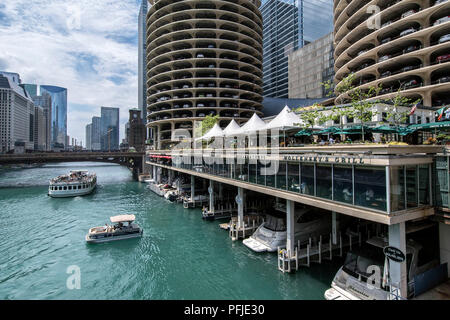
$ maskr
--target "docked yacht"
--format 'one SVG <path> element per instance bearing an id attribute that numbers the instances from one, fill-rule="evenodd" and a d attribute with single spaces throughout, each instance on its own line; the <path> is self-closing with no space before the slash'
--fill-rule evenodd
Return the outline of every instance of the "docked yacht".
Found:
<path id="1" fill-rule="evenodd" d="M 95 173 L 90 173 L 85 170 L 72 170 L 66 175 L 62 175 L 50 180 L 48 192 L 48 195 L 52 197 L 72 197 L 85 195 L 89 194 L 96 188 L 97 182 L 97 177 Z"/>
<path id="2" fill-rule="evenodd" d="M 114 224 L 111 226 L 108 225 L 96 227 L 91 228 L 85 238 L 87 243 L 100 243 L 133 238 L 141 237 L 143 232 L 142 228 L 138 225 L 134 223 L 135 219 L 135 215 L 120 215 L 116 216 L 110 217 L 110 221 Z"/>
<path id="3" fill-rule="evenodd" d="M 164 195 L 164 198 L 170 201 L 171 202 L 173 202 L 177 200 L 178 196 L 178 194 L 176 190 L 171 190 L 167 191 Z"/>
<path id="4" fill-rule="evenodd" d="M 285 247 L 287 238 L 286 215 L 282 208 L 276 208 L 276 210 L 271 213 L 266 215 L 266 221 L 254 232 L 252 236 L 242 241 L 244 245 L 256 252 L 275 252 L 278 247 Z M 331 220 L 330 216 L 323 213 L 315 211 L 309 208 L 302 208 L 295 211 L 295 224 L 294 228 L 295 232 L 295 243 L 299 241 L 302 243 L 306 242 L 311 237 L 318 235 L 329 234 L 331 231 Z"/>
<path id="5" fill-rule="evenodd" d="M 390 294 L 391 290 L 389 283 L 389 274 L 384 272 L 385 268 L 385 257 L 382 250 L 389 245 L 387 238 L 377 237 L 372 237 L 366 241 L 366 243 L 361 250 L 354 250 L 347 254 L 344 264 L 338 271 L 332 282 L 331 287 L 325 292 L 324 297 L 328 300 L 394 300 L 400 298 Z M 425 247 L 410 238 L 406 243 L 407 271 L 407 296 L 412 297 L 416 290 L 416 281 L 420 281 L 422 275 L 427 271 L 439 266 L 439 260 L 428 253 L 424 253 Z M 372 273 L 369 272 L 368 267 L 378 266 L 382 273 L 383 278 L 379 286 L 369 285 L 367 282 Z M 419 259 L 422 260 L 419 265 Z"/>

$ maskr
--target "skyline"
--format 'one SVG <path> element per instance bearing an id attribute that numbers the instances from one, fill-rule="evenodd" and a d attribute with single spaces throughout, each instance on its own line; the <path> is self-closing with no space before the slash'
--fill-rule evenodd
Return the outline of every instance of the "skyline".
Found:
<path id="1" fill-rule="evenodd" d="M 0 41 L 1 45 L 0 70 L 19 73 L 23 83 L 52 85 L 68 88 L 68 135 L 85 144 L 85 127 L 102 106 L 120 108 L 120 140 L 124 138 L 124 125 L 128 118 L 128 109 L 137 107 L 138 103 L 138 28 L 139 0 L 126 0 L 120 3 L 109 0 L 101 0 L 95 1 L 81 0 L 76 3 L 66 3 L 62 0 L 43 1 L 8 0 L 0 4 Z"/>

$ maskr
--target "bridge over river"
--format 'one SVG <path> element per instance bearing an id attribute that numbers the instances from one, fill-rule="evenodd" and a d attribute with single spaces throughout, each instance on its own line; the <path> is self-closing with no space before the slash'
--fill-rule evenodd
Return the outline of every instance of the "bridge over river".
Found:
<path id="1" fill-rule="evenodd" d="M 144 171 L 145 159 L 145 152 L 42 152 L 40 153 L 5 154 L 0 154 L 0 165 L 17 164 L 32 164 L 58 162 L 74 162 L 91 161 L 115 163 L 129 167 L 133 172 L 133 176 L 137 179 L 138 175 Z"/>

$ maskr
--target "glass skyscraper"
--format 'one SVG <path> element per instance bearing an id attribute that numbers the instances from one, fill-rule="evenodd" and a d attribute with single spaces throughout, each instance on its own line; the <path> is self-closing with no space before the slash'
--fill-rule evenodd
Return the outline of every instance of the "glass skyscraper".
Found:
<path id="1" fill-rule="evenodd" d="M 119 108 L 101 107 L 101 125 L 100 129 L 101 145 L 101 149 L 104 151 L 112 151 L 119 150 Z"/>
<path id="2" fill-rule="evenodd" d="M 288 54 L 321 37 L 333 31 L 333 0 L 263 0 L 261 6 L 261 11 L 263 19 L 263 86 L 264 96 L 278 98 L 288 98 Z"/>
<path id="3" fill-rule="evenodd" d="M 66 149 L 67 129 L 67 89 L 61 87 L 45 85 L 40 85 L 40 93 L 42 96 L 45 92 L 51 96 L 51 136 L 52 148 L 59 148 Z"/>

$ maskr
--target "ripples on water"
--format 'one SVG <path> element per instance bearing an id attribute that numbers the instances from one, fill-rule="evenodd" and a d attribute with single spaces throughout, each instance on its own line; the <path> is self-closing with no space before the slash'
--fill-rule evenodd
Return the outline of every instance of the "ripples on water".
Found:
<path id="1" fill-rule="evenodd" d="M 272 254 L 257 254 L 251 251 L 240 242 L 232 242 L 225 231 L 218 229 L 219 222 L 202 222 L 199 210 L 185 210 L 179 205 L 169 203 L 147 190 L 144 185 L 133 181 L 129 169 L 115 165 L 92 163 L 64 163 L 24 169 L 0 170 L 0 217 L 2 221 L 0 234 L 0 299 L 323 299 L 323 293 L 328 287 L 341 262 L 326 263 L 302 270 L 292 275 L 284 275 L 277 270 L 276 256 Z M 83 239 L 89 228 L 107 223 L 111 215 L 133 213 L 144 230 L 143 238 L 88 246 Z M 92 195 L 63 199 L 53 199 L 47 196 L 48 180 L 74 169 L 85 169 L 95 171 L 98 176 L 98 188 Z M 81 268 L 81 290 L 70 290 L 66 288 L 67 268 L 73 264 Z"/>

